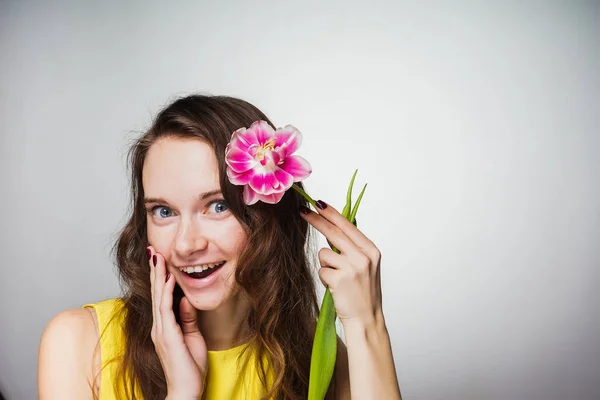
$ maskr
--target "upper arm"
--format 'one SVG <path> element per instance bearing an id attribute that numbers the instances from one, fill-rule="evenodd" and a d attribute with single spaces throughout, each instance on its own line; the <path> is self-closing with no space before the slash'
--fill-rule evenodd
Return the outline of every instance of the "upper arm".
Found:
<path id="1" fill-rule="evenodd" d="M 98 341 L 98 336 L 95 319 L 95 315 L 90 310 L 82 308 L 64 311 L 55 316 L 49 323 L 42 334 L 39 351 L 38 368 L 38 391 L 39 399 L 43 400 L 62 399 L 93 399 L 93 383 L 96 345 Z"/>
<path id="2" fill-rule="evenodd" d="M 334 377 L 336 385 L 335 394 L 336 399 L 341 400 L 351 399 L 349 372 L 348 355 L 346 346 L 338 336 L 337 356 L 336 357 L 335 375 Z"/>

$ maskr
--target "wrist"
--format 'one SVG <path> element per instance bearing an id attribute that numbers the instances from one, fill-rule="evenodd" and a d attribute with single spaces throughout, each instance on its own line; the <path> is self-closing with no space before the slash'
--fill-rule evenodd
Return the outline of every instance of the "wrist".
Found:
<path id="1" fill-rule="evenodd" d="M 385 324 L 382 312 L 372 319 L 348 321 L 344 324 L 344 330 L 347 348 L 352 398 L 369 399 L 400 399 L 400 394 L 398 386 L 392 352 L 390 337 Z"/>
<path id="2" fill-rule="evenodd" d="M 382 313 L 378 313 L 378 314 L 368 319 L 351 319 L 343 321 L 342 325 L 344 329 L 344 333 L 347 341 L 352 341 L 371 342 L 379 338 L 388 338 L 388 333 L 384 318 Z"/>
<path id="3" fill-rule="evenodd" d="M 382 310 L 374 313 L 372 315 L 342 319 L 340 321 L 345 330 L 369 330 L 371 331 L 381 329 L 385 329 L 385 322 Z"/>

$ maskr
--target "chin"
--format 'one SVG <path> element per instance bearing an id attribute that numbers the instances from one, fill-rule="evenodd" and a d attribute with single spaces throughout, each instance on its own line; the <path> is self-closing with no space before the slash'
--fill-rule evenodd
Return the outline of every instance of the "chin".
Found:
<path id="1" fill-rule="evenodd" d="M 224 296 L 216 294 L 215 295 L 204 293 L 192 293 L 186 296 L 194 308 L 203 311 L 212 311 L 217 309 L 227 301 Z"/>
<path id="2" fill-rule="evenodd" d="M 225 304 L 236 298 L 236 291 L 222 284 L 220 284 L 219 286 L 201 289 L 187 287 L 183 285 L 181 286 L 183 293 L 194 308 L 204 311 L 212 311 L 218 309 Z"/>

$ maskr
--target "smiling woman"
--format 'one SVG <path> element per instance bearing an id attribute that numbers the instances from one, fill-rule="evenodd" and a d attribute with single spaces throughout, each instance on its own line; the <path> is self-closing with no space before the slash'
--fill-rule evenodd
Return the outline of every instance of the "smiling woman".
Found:
<path id="1" fill-rule="evenodd" d="M 39 393 L 41 399 L 88 398 L 113 399 L 302 399 L 307 397 L 312 344 L 318 310 L 315 284 L 305 251 L 310 223 L 334 242 L 340 243 L 340 260 L 323 253 L 320 279 L 346 283 L 334 293 L 340 317 L 346 316 L 344 328 L 349 342 L 349 354 L 340 340 L 336 371 L 326 399 L 349 399 L 351 388 L 360 398 L 400 398 L 389 339 L 382 314 L 378 268 L 379 256 L 374 246 L 355 228 L 333 231 L 340 215 L 320 201 L 321 215 L 307 212 L 305 199 L 295 191 L 287 191 L 276 204 L 245 204 L 243 188 L 228 182 L 224 153 L 234 131 L 260 120 L 274 126 L 255 106 L 235 98 L 192 95 L 175 101 L 159 113 L 150 129 L 132 145 L 130 152 L 132 211 L 114 248 L 124 296 L 60 313 L 48 325 L 41 340 L 39 362 Z M 375 255 L 367 267 L 353 240 Z M 353 267 L 360 264 L 364 269 L 358 275 Z M 357 310 L 372 310 L 365 314 L 353 314 Z M 344 275 L 356 279 L 346 282 Z"/>

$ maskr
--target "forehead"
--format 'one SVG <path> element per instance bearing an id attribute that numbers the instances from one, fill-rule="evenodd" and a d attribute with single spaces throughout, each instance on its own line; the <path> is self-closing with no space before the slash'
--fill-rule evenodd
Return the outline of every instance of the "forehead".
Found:
<path id="1" fill-rule="evenodd" d="M 161 138 L 151 145 L 144 162 L 142 173 L 142 179 L 145 193 L 154 196 L 166 196 L 190 193 L 195 196 L 199 193 L 219 188 L 219 175 L 216 158 L 213 150 L 207 142 L 200 139 Z"/>

